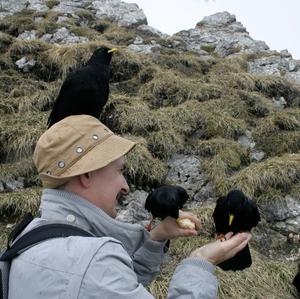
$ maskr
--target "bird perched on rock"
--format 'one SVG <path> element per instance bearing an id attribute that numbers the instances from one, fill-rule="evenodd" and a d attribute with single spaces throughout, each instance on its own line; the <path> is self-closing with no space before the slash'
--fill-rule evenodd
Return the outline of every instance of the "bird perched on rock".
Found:
<path id="1" fill-rule="evenodd" d="M 219 239 L 223 239 L 225 234 L 231 231 L 235 234 L 236 233 L 244 231 L 249 231 L 259 223 L 260 217 L 258 209 L 255 203 L 247 197 L 246 197 L 242 191 L 236 190 L 231 190 L 226 197 L 220 197 L 217 202 L 213 215 L 216 230 Z M 248 244 L 244 249 L 239 252 L 232 258 L 218 265 L 224 270 L 241 270 L 251 266 L 252 260 Z"/>
<path id="2" fill-rule="evenodd" d="M 151 225 L 154 219 L 157 218 L 163 219 L 162 220 L 168 216 L 178 219 L 179 215 L 179 211 L 183 206 L 189 197 L 185 189 L 181 187 L 177 186 L 167 185 L 163 185 L 150 193 L 147 198 L 145 204 L 145 209 L 152 214 L 153 219 L 148 226 L 148 230 L 151 231 Z"/>
<path id="3" fill-rule="evenodd" d="M 300 262 L 298 265 L 298 272 L 294 278 L 293 280 L 293 284 L 296 288 L 300 296 Z"/>
<path id="4" fill-rule="evenodd" d="M 51 113 L 48 119 L 48 128 L 52 126 L 55 123 L 70 115 L 87 114 L 99 118 L 102 110 L 108 99 L 109 93 L 109 79 L 110 75 L 109 66 L 111 61 L 112 55 L 117 49 L 115 48 L 110 49 L 106 47 L 101 47 L 95 50 L 87 64 L 71 73 L 67 77 L 62 86 Z"/>

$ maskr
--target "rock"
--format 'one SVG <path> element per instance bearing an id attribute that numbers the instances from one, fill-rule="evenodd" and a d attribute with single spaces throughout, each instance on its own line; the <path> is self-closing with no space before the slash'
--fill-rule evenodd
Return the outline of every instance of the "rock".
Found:
<path id="1" fill-rule="evenodd" d="M 0 5 L 2 13 L 0 15 L 0 19 L 8 15 L 11 15 L 24 9 L 40 11 L 46 11 L 49 9 L 46 5 L 44 0 L 8 0 L 10 1 L 4 0 L 0 0 Z"/>
<path id="2" fill-rule="evenodd" d="M 151 54 L 156 53 L 160 51 L 161 47 L 159 44 L 153 44 L 149 45 L 141 44 L 130 44 L 128 47 L 129 50 L 139 53 L 147 54 Z"/>
<path id="3" fill-rule="evenodd" d="M 140 223 L 143 225 L 151 219 L 151 215 L 145 210 L 145 201 L 148 195 L 149 194 L 144 191 L 140 191 L 138 190 L 134 192 L 125 197 L 127 202 L 129 202 L 126 207 L 119 208 L 119 213 L 116 219 L 117 219 L 124 222 L 135 223 Z"/>
<path id="4" fill-rule="evenodd" d="M 285 220 L 292 217 L 300 216 L 300 198 L 295 198 L 290 195 L 286 195 L 285 197 L 279 200 L 273 201 L 269 203 L 265 203 L 264 205 L 261 205 L 261 209 L 262 209 L 265 215 L 267 221 L 280 221 Z"/>
<path id="5" fill-rule="evenodd" d="M 66 20 L 67 22 L 69 18 L 66 16 L 58 16 L 56 23 L 61 24 L 66 22 Z"/>
<path id="6" fill-rule="evenodd" d="M 185 42 L 189 50 L 197 52 L 204 51 L 207 53 L 215 53 L 222 57 L 225 57 L 239 52 L 243 53 L 253 53 L 268 52 L 269 48 L 265 42 L 252 39 L 249 34 L 240 22 L 236 22 L 235 16 L 230 14 L 227 11 L 222 13 L 219 13 L 206 17 L 198 23 L 194 29 L 180 31 L 175 35 L 182 38 Z"/>
<path id="7" fill-rule="evenodd" d="M 103 0 L 99 1 L 93 1 L 90 6 L 95 12 L 97 18 L 102 19 L 108 19 L 117 22 L 119 26 L 130 27 L 136 27 L 143 24 L 147 25 L 147 20 L 143 10 L 139 8 L 137 4 L 131 3 L 126 3 L 119 0 Z"/>
<path id="8" fill-rule="evenodd" d="M 80 43 L 84 43 L 89 41 L 88 38 L 80 36 L 77 36 L 69 31 L 67 28 L 63 27 L 59 29 L 53 34 L 46 34 L 41 37 L 41 39 L 47 42 L 54 43 L 65 44 Z"/>
<path id="9" fill-rule="evenodd" d="M 60 0 L 60 3 L 52 8 L 53 11 L 59 12 L 63 14 L 72 14 L 79 10 L 88 8 L 88 6 L 94 1 L 90 0 L 80 0 L 82 1 L 74 0 Z"/>
<path id="10" fill-rule="evenodd" d="M 251 152 L 250 155 L 250 160 L 251 162 L 255 161 L 256 162 L 260 162 L 265 156 L 265 152 L 261 151 L 257 151 L 255 150 Z"/>
<path id="11" fill-rule="evenodd" d="M 14 63 L 17 65 L 19 69 L 26 73 L 27 72 L 31 71 L 29 70 L 31 69 L 35 66 L 36 62 L 35 60 L 31 59 L 32 60 L 28 60 L 26 59 L 28 58 L 24 57 Z"/>
<path id="12" fill-rule="evenodd" d="M 14 191 L 19 189 L 23 189 L 24 187 L 24 178 L 21 178 L 21 177 L 16 180 L 8 180 L 4 182 L 5 186 L 5 190 L 8 191 Z"/>
<path id="13" fill-rule="evenodd" d="M 236 21 L 236 17 L 227 12 L 219 12 L 221 13 L 212 14 L 214 15 L 204 17 L 203 20 L 198 23 L 197 23 L 196 27 L 201 27 L 199 28 L 208 27 L 214 27 L 212 28 L 220 27 L 222 28 L 227 26 L 235 22 Z"/>
<path id="14" fill-rule="evenodd" d="M 142 37 L 138 36 L 136 36 L 134 43 L 134 45 L 139 45 L 143 44 L 143 40 Z"/>
<path id="15" fill-rule="evenodd" d="M 284 221 L 279 221 L 273 224 L 273 227 L 286 234 L 290 232 L 297 233 L 299 233 L 300 229 L 300 216 L 296 216 L 298 217 L 291 218 Z"/>
<path id="16" fill-rule="evenodd" d="M 137 27 L 137 32 L 141 33 L 145 35 L 157 36 L 158 37 L 165 39 L 169 37 L 169 35 L 161 32 L 158 30 L 150 26 L 144 24 Z"/>
<path id="17" fill-rule="evenodd" d="M 271 222 L 274 227 L 285 233 L 290 232 L 299 233 L 300 229 L 300 197 L 295 198 L 290 195 L 286 195 L 284 198 L 262 204 L 260 204 L 260 208 L 265 218 L 269 222 Z"/>
<path id="18" fill-rule="evenodd" d="M 45 19 L 42 17 L 36 17 L 33 19 L 35 20 L 33 21 L 38 23 L 43 21 Z"/>
<path id="19" fill-rule="evenodd" d="M 201 188 L 199 192 L 195 193 L 194 198 L 195 201 L 198 202 L 203 202 L 209 199 L 211 199 L 213 198 L 215 194 L 215 190 L 213 184 L 210 182 L 207 183 L 207 184 L 202 187 Z"/>
<path id="20" fill-rule="evenodd" d="M 202 196 L 200 192 L 202 188 L 206 182 L 203 175 L 200 170 L 201 162 L 196 156 L 190 155 L 191 156 L 185 155 L 175 155 L 167 163 L 169 169 L 167 175 L 166 180 L 171 182 L 173 184 L 181 186 L 186 189 L 190 196 L 193 201 L 195 196 L 198 192 L 197 200 L 201 200 L 201 196 Z"/>
<path id="21" fill-rule="evenodd" d="M 239 143 L 243 146 L 247 148 L 252 149 L 255 147 L 255 143 L 252 138 L 252 134 L 251 131 L 247 130 L 246 130 L 244 135 L 238 137 L 238 143 Z"/>
<path id="22" fill-rule="evenodd" d="M 275 108 L 279 110 L 283 110 L 287 105 L 287 102 L 284 97 L 280 96 L 282 97 L 279 97 L 278 99 L 274 97 L 273 96 L 272 101 L 274 108 Z"/>
<path id="23" fill-rule="evenodd" d="M 248 69 L 249 73 L 257 75 L 274 75 L 283 76 L 287 79 L 291 81 L 295 82 L 299 84 L 300 82 L 300 61 L 292 59 L 291 55 L 272 55 L 274 56 L 265 57 L 257 59 L 248 63 Z"/>
<path id="24" fill-rule="evenodd" d="M 37 34 L 36 30 L 33 30 L 29 31 L 25 31 L 18 36 L 17 39 L 29 41 L 35 39 L 36 39 L 36 32 Z"/>

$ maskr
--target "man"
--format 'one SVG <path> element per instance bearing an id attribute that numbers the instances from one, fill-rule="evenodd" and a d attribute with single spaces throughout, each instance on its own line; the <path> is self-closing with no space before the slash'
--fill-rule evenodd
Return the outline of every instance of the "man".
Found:
<path id="1" fill-rule="evenodd" d="M 95 118 L 87 115 L 69 116 L 52 126 L 38 140 L 34 154 L 34 160 L 44 187 L 40 208 L 41 217 L 33 220 L 25 230 L 26 232 L 46 221 L 69 222 L 92 233 L 97 237 L 83 237 L 75 236 L 47 240 L 28 249 L 13 260 L 10 273 L 9 299 L 24 298 L 125 298 L 133 299 L 154 298 L 145 288 L 157 274 L 164 255 L 165 240 L 183 236 L 195 236 L 198 231 L 181 229 L 172 218 L 168 217 L 149 233 L 141 225 L 124 223 L 115 220 L 117 200 L 120 194 L 128 194 L 129 188 L 123 175 L 125 156 L 134 146 L 133 142 L 117 136 Z M 230 232 L 224 242 L 217 241 L 196 250 L 177 267 L 170 285 L 169 298 L 215 298 L 217 291 L 217 281 L 213 273 L 215 265 L 232 256 L 245 247 L 250 238 L 250 234 L 244 233 L 232 237 Z M 181 212 L 181 216 L 191 219 L 196 225 L 196 230 L 200 229 L 200 222 L 193 214 Z"/>

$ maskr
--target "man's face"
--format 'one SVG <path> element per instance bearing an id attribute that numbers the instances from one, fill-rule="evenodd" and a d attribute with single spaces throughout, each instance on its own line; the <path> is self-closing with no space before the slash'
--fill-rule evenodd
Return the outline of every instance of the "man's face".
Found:
<path id="1" fill-rule="evenodd" d="M 114 161 L 105 167 L 101 169 L 95 171 L 91 173 L 93 182 L 92 190 L 93 190 L 95 200 L 94 204 L 99 207 L 105 212 L 113 218 L 117 217 L 116 205 L 117 207 L 117 200 L 121 193 L 126 195 L 129 191 L 129 187 L 123 175 L 124 168 L 125 164 L 125 158 L 124 156 Z"/>

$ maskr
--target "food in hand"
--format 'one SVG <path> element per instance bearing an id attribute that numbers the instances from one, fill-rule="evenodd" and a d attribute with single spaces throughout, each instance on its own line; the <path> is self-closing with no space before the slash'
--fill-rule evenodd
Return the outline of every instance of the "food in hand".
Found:
<path id="1" fill-rule="evenodd" d="M 195 223 L 190 220 L 191 219 L 185 218 L 181 218 L 177 219 L 177 222 L 180 227 L 184 229 L 195 229 Z"/>

